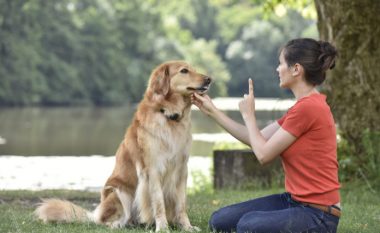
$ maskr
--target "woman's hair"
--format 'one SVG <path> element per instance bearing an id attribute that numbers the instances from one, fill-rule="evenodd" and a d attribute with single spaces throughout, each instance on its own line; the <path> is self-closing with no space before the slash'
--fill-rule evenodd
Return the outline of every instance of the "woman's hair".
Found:
<path id="1" fill-rule="evenodd" d="M 305 74 L 305 78 L 307 82 L 313 85 L 318 85 L 322 83 L 325 79 L 325 74 L 328 69 L 334 68 L 335 64 L 335 60 L 338 54 L 336 48 L 328 42 L 322 41 L 317 41 L 313 39 L 307 38 L 301 38 L 299 39 L 294 39 L 289 41 L 282 49 L 286 63 L 290 66 L 299 63 L 304 68 Z"/>

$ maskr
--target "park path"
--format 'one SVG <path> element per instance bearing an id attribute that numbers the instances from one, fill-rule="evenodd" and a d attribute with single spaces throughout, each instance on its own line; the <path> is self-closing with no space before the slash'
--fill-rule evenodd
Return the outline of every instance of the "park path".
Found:
<path id="1" fill-rule="evenodd" d="M 99 191 L 113 170 L 114 164 L 114 156 L 108 157 L 98 155 L 88 156 L 35 156 L 31 157 L 21 156 L 12 156 L 4 155 L 0 157 L 0 190 L 15 190 L 19 189 L 32 190 L 55 189 L 69 189 L 95 191 Z M 210 157 L 196 156 L 191 156 L 188 165 L 189 172 L 188 181 L 188 188 L 194 187 L 194 176 L 201 174 L 205 177 L 211 177 L 211 163 L 212 159 Z"/>

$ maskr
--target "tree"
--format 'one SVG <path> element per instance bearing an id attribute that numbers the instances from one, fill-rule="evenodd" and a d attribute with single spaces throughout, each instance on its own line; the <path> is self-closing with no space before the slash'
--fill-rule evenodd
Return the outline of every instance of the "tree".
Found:
<path id="1" fill-rule="evenodd" d="M 295 37 L 299 37 L 311 24 L 315 29 L 314 37 L 318 36 L 315 24 L 315 20 L 305 19 L 299 12 L 292 10 L 278 16 L 272 12 L 267 15 L 269 17 L 263 17 L 265 13 L 262 8 L 266 3 L 265 1 L 254 3 L 247 1 L 232 1 L 188 0 L 184 1 L 187 6 L 184 10 L 178 9 L 172 10 L 177 14 L 180 21 L 181 28 L 189 30 L 194 38 L 217 42 L 217 52 L 221 59 L 221 61 L 225 63 L 231 78 L 227 84 L 229 96 L 241 96 L 242 91 L 246 90 L 248 77 L 251 77 L 260 88 L 256 94 L 259 97 L 289 97 L 290 93 L 278 88 L 278 78 L 275 71 L 278 60 L 278 50 L 285 40 Z M 221 73 L 219 69 L 217 72 Z"/>
<path id="2" fill-rule="evenodd" d="M 160 45 L 155 54 L 163 60 L 183 59 L 187 61 L 192 65 L 200 72 L 208 75 L 213 78 L 213 83 L 208 93 L 212 96 L 227 96 L 227 89 L 226 85 L 230 79 L 230 73 L 227 68 L 227 64 L 223 61 L 217 50 L 218 42 L 216 37 L 218 34 L 215 20 L 216 9 L 212 7 L 208 1 L 196 0 L 183 0 L 179 5 L 177 1 L 167 1 L 164 6 L 161 1 L 156 1 L 156 7 L 161 13 L 164 27 L 166 32 L 160 43 L 156 44 Z"/>
<path id="3" fill-rule="evenodd" d="M 379 44 L 380 32 L 380 18 L 378 14 L 380 7 L 380 1 L 368 0 L 353 1 L 349 0 L 337 0 L 333 1 L 315 0 L 318 17 L 318 27 L 321 39 L 332 42 L 338 48 L 339 56 L 336 66 L 327 79 L 325 89 L 342 137 L 347 140 L 349 154 L 354 165 L 360 167 L 354 169 L 369 178 L 378 178 L 380 174 L 380 105 L 379 91 L 380 87 L 380 75 L 378 67 L 380 60 L 380 48 Z"/>
<path id="4" fill-rule="evenodd" d="M 208 71 L 224 72 L 222 76 L 218 76 L 212 90 L 213 94 L 226 95 L 225 84 L 229 78 L 228 69 L 216 52 L 217 44 L 214 40 L 195 39 L 190 32 L 179 25 L 173 27 L 162 21 L 182 20 L 173 15 L 180 7 L 182 12 L 197 12 L 198 20 L 204 9 L 198 6 L 193 9 L 194 4 L 190 1 L 178 3 L 172 0 L 168 0 L 165 4 L 157 0 L 142 1 L 134 0 L 127 1 L 121 0 L 106 1 L 78 0 L 0 0 L 0 106 L 29 105 L 111 105 L 129 102 L 138 102 L 143 96 L 150 73 L 154 67 L 166 60 L 183 59 L 197 62 L 196 66 Z M 203 38 L 214 24 L 213 8 L 210 8 L 207 19 L 202 18 L 203 25 L 197 35 Z M 198 29 L 196 24 L 189 25 Z"/>
<path id="5" fill-rule="evenodd" d="M 30 19 L 33 17 L 30 11 L 26 10 L 27 0 L 8 0 L 6 1 L 0 1 L 0 105 L 9 105 L 32 104 L 40 101 L 39 93 L 45 84 L 42 76 L 36 69 L 41 59 L 40 54 L 33 48 L 38 45 L 38 33 L 33 33 L 35 30 L 34 25 L 30 23 Z"/>

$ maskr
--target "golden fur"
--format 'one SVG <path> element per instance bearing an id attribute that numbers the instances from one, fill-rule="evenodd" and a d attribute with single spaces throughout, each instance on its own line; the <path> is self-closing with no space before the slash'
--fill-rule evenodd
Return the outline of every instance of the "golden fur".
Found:
<path id="1" fill-rule="evenodd" d="M 184 61 L 170 61 L 160 65 L 151 74 L 148 86 L 143 99 L 139 105 L 132 121 L 116 153 L 116 162 L 113 172 L 106 182 L 101 192 L 101 201 L 94 211 L 90 212 L 68 201 L 53 199 L 44 200 L 36 211 L 37 216 L 45 222 L 53 221 L 58 222 L 89 221 L 107 225 L 114 228 L 139 223 L 150 225 L 155 224 L 156 231 L 167 230 L 170 223 L 179 225 L 183 230 L 189 231 L 196 230 L 190 223 L 186 210 L 186 196 L 187 164 L 191 142 L 190 120 L 191 94 L 195 92 L 202 93 L 207 91 L 211 81 L 209 77 L 198 73 Z"/>

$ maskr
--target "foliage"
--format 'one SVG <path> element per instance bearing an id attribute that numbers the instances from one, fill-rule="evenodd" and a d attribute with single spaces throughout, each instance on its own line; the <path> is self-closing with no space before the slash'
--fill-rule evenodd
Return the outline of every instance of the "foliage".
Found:
<path id="1" fill-rule="evenodd" d="M 316 14 L 313 2 L 312 0 L 265 0 L 267 1 L 260 0 L 254 0 L 254 2 L 258 2 L 263 4 L 262 5 L 263 9 L 266 14 L 271 14 L 269 13 L 274 12 L 278 15 L 285 14 L 288 9 L 292 9 L 300 12 L 304 17 L 309 18 L 316 18 Z"/>
<path id="2" fill-rule="evenodd" d="M 258 96 L 286 96 L 277 86 L 278 81 L 275 77 L 275 67 L 278 47 L 291 36 L 301 36 L 306 29 L 311 36 L 316 35 L 314 20 L 304 19 L 298 12 L 290 11 L 280 16 L 271 16 L 266 18 L 263 9 L 265 2 L 252 3 L 248 1 L 185 0 L 180 2 L 171 0 L 128 1 L 54 0 L 48 2 L 41 0 L 0 0 L 0 106 L 35 105 L 55 106 L 60 105 L 110 105 L 139 101 L 145 89 L 151 70 L 160 63 L 167 60 L 180 59 L 188 60 L 201 71 L 213 77 L 214 83 L 209 93 L 213 96 L 241 96 L 241 90 L 245 88 L 247 76 L 253 76 L 260 89 L 256 92 Z M 297 24 L 297 27 L 289 27 L 290 24 Z"/>
<path id="3" fill-rule="evenodd" d="M 128 42 L 133 41 L 148 44 L 154 44 L 153 40 L 145 35 L 145 31 L 136 33 L 126 30 L 122 32 L 129 33 L 136 38 L 129 40 L 124 40 L 124 36 L 118 30 L 125 20 L 116 18 L 121 15 L 129 15 L 133 13 L 144 16 L 146 20 L 156 21 L 155 16 L 136 7 L 124 9 L 120 12 L 107 10 L 107 4 L 91 1 L 54 1 L 28 0 L 22 1 L 2 1 L 1 5 L 3 19 L 1 28 L 2 38 L 1 45 L 2 49 L 0 74 L 6 79 L 1 81 L 0 96 L 0 105 L 26 105 L 30 104 L 59 105 L 90 103 L 101 105 L 122 102 L 127 97 L 134 99 L 133 93 L 127 93 L 127 89 L 132 89 L 125 78 L 128 60 L 125 56 L 125 51 L 130 57 L 139 48 Z M 157 61 L 150 61 L 150 66 L 154 66 Z M 138 54 L 143 55 L 145 51 L 139 49 Z M 138 63 L 147 64 L 145 60 Z M 159 29 L 153 32 L 159 33 Z M 132 27 L 134 22 L 130 22 Z"/>
<path id="4" fill-rule="evenodd" d="M 201 36 L 207 40 L 213 40 L 217 41 L 217 51 L 222 60 L 227 64 L 227 68 L 231 75 L 231 80 L 227 83 L 229 96 L 241 96 L 242 92 L 246 86 L 248 77 L 252 77 L 259 88 L 255 93 L 257 97 L 289 97 L 290 94 L 278 88 L 278 82 L 275 70 L 278 62 L 278 51 L 281 46 L 288 39 L 302 36 L 304 30 L 308 30 L 308 36 L 317 37 L 317 30 L 310 30 L 310 26 L 315 28 L 315 21 L 312 19 L 304 19 L 298 12 L 291 10 L 279 16 L 273 14 L 269 17 L 265 18 L 265 13 L 263 7 L 267 2 L 251 3 L 247 1 L 238 2 L 234 1 L 207 1 L 198 0 L 192 1 L 196 6 L 195 13 L 189 16 L 189 12 L 180 16 L 183 27 L 189 29 L 196 38 Z M 215 17 L 214 19 L 210 19 L 209 30 L 204 30 L 204 22 L 206 17 Z M 204 5 L 209 2 L 208 6 Z"/>
<path id="5" fill-rule="evenodd" d="M 264 18 L 265 14 L 262 9 L 261 5 L 253 4 L 247 6 L 247 3 L 233 4 L 227 8 L 220 8 L 218 17 L 219 39 L 219 52 L 226 62 L 232 78 L 228 85 L 229 96 L 241 96 L 242 92 L 246 86 L 248 77 L 253 78 L 258 88 L 255 92 L 256 97 L 290 97 L 288 93 L 278 87 L 278 81 L 276 71 L 276 66 L 278 63 L 278 53 L 280 48 L 288 39 L 301 36 L 305 30 L 309 30 L 311 37 L 317 37 L 316 29 L 312 34 L 309 28 L 315 26 L 315 21 L 303 18 L 298 12 L 291 10 L 282 15 L 271 14 L 269 17 Z"/>
<path id="6" fill-rule="evenodd" d="M 211 193 L 213 192 L 212 181 L 212 177 L 207 176 L 203 173 L 200 171 L 193 171 L 191 175 L 193 179 L 193 187 L 188 190 L 189 195 L 190 194 L 203 193 Z"/>
<path id="7" fill-rule="evenodd" d="M 355 145 L 352 145 L 346 138 L 341 138 L 338 144 L 338 156 L 340 168 L 340 180 L 344 182 L 351 181 L 360 180 L 365 183 L 371 188 L 380 189 L 380 169 L 379 171 L 380 163 L 379 157 L 380 151 L 380 132 L 372 132 L 368 130 L 364 130 L 362 139 L 360 143 L 364 145 L 364 152 L 365 156 L 353 155 L 352 153 L 355 149 Z"/>

